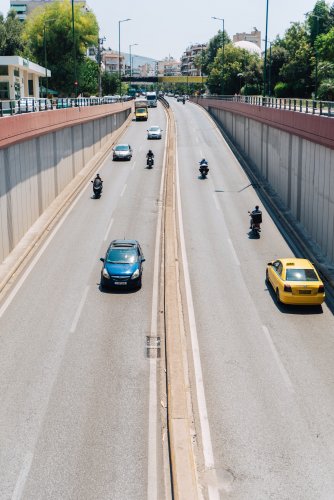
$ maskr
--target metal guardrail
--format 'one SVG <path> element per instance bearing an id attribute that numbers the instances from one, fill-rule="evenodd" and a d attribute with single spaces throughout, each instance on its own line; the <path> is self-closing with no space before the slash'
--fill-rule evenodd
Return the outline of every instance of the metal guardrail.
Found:
<path id="1" fill-rule="evenodd" d="M 230 96 L 219 96 L 214 95 L 212 96 L 198 96 L 198 99 L 213 99 L 237 102 L 253 105 L 273 108 L 282 110 L 286 110 L 309 114 L 330 117 L 334 117 L 334 101 L 325 101 L 290 98 L 279 98 L 256 96 L 242 96 L 238 95 Z"/>
<path id="2" fill-rule="evenodd" d="M 158 100 L 168 109 L 170 106 L 167 100 L 162 96 L 158 96 Z"/>
<path id="3" fill-rule="evenodd" d="M 44 111 L 56 109 L 62 109 L 76 107 L 94 106 L 98 105 L 109 104 L 115 102 L 121 102 L 133 99 L 129 96 L 126 96 L 126 98 L 122 98 L 117 101 L 111 101 L 108 98 L 107 102 L 101 98 L 97 97 L 85 98 L 63 98 L 51 99 L 43 98 L 39 99 L 31 98 L 23 98 L 19 100 L 4 101 L 0 101 L 0 117 L 19 114 Z"/>

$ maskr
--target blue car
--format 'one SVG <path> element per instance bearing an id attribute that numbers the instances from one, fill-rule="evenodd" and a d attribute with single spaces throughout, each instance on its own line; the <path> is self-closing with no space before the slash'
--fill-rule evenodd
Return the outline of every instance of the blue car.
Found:
<path id="1" fill-rule="evenodd" d="M 100 284 L 102 288 L 141 288 L 142 284 L 142 279 L 143 263 L 145 259 L 138 241 L 136 240 L 113 240 L 107 250 L 105 258 L 99 259 L 104 263 L 101 272 L 101 279 Z"/>

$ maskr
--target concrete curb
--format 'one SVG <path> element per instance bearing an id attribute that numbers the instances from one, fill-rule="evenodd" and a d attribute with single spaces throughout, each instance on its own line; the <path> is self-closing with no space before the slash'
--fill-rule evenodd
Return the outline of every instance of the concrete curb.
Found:
<path id="1" fill-rule="evenodd" d="M 105 160 L 109 154 L 114 144 L 120 136 L 129 125 L 132 120 L 132 112 L 123 125 L 112 134 L 111 139 L 87 164 L 80 172 L 50 205 L 31 227 L 18 244 L 0 265 L 0 296 L 9 285 L 17 272 L 26 260 L 38 248 L 55 225 L 59 218 L 74 200 L 84 185 L 95 171 Z"/>
<path id="2" fill-rule="evenodd" d="M 180 500 L 195 500 L 199 497 L 195 470 L 195 462 L 191 438 L 191 429 L 187 399 L 187 391 L 184 373 L 184 356 L 182 342 L 183 319 L 182 305 L 180 301 L 177 227 L 175 185 L 175 156 L 176 150 L 174 118 L 171 111 L 167 110 L 169 118 L 169 135 L 166 171 L 166 176 L 164 212 L 164 251 L 165 267 L 164 271 L 165 287 L 165 328 L 167 367 L 168 406 L 168 419 L 172 481 L 173 485 L 173 498 Z"/>

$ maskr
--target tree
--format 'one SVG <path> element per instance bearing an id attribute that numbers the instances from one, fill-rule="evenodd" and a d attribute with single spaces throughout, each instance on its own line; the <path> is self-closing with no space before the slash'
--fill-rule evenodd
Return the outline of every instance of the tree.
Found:
<path id="1" fill-rule="evenodd" d="M 224 42 L 225 47 L 231 41 L 229 37 L 225 30 L 223 37 L 223 32 L 219 30 L 217 35 L 214 36 L 209 42 L 207 48 L 203 51 L 203 55 L 197 55 L 201 60 L 200 64 L 202 65 L 203 69 L 203 73 L 208 75 L 212 69 L 215 58 L 217 54 L 218 49 L 222 48 Z"/>
<path id="2" fill-rule="evenodd" d="M 104 95 L 112 95 L 117 93 L 117 89 L 119 88 L 119 80 L 118 75 L 106 72 L 102 72 L 102 91 Z"/>
<path id="3" fill-rule="evenodd" d="M 22 24 L 18 18 L 16 12 L 13 10 L 9 10 L 6 20 L 4 18 L 2 14 L 0 14 L 0 55 L 3 56 L 21 55 L 23 51 L 22 30 Z"/>
<path id="4" fill-rule="evenodd" d="M 314 46 L 316 40 L 319 34 L 320 35 L 328 32 L 331 27 L 330 9 L 325 0 L 318 0 L 315 5 L 312 11 L 307 14 L 306 23 L 308 27 L 310 36 L 310 41 L 312 46 Z"/>
<path id="5" fill-rule="evenodd" d="M 240 86 L 240 78 L 243 78 L 245 85 L 254 86 L 259 89 L 262 79 L 261 59 L 255 54 L 253 54 L 244 49 L 239 48 L 230 43 L 225 46 L 224 57 L 224 62 L 223 57 L 222 48 L 218 49 L 216 57 L 212 65 L 212 68 L 207 81 L 207 85 L 211 93 L 221 94 L 224 88 L 224 94 L 231 95 L 239 92 Z"/>
<path id="6" fill-rule="evenodd" d="M 82 94 L 95 95 L 98 93 L 98 89 L 99 67 L 97 63 L 88 58 L 85 58 L 81 63 L 79 67 L 78 76 L 78 80 L 80 83 L 80 91 Z"/>
<path id="7" fill-rule="evenodd" d="M 284 38 L 280 42 L 280 46 L 284 48 L 286 52 L 287 59 L 283 64 L 279 72 L 279 75 L 283 83 L 289 83 L 291 86 L 292 96 L 301 97 L 306 97 L 310 95 L 313 86 L 312 75 L 312 71 L 315 65 L 315 57 L 310 43 L 308 34 L 305 25 L 300 23 L 293 23 L 290 28 L 286 31 Z"/>
<path id="8" fill-rule="evenodd" d="M 36 9 L 28 16 L 24 26 L 23 37 L 25 44 L 25 55 L 32 60 L 44 66 L 44 33 L 47 52 L 47 67 L 51 69 L 52 75 L 49 83 L 50 87 L 55 89 L 66 95 L 73 93 L 74 86 L 74 61 L 76 66 L 78 78 L 82 73 L 82 65 L 85 59 L 85 55 L 88 47 L 97 45 L 98 31 L 98 25 L 94 14 L 89 11 L 84 11 L 80 5 L 74 6 L 75 49 L 76 59 L 74 60 L 72 29 L 72 10 L 70 0 L 65 0 L 61 2 L 53 2 L 42 7 Z M 81 92 L 80 83 L 79 79 L 78 91 Z"/>

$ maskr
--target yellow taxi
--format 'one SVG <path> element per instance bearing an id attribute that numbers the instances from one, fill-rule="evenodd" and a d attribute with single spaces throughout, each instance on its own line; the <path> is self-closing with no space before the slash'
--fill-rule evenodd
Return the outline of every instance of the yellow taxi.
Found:
<path id="1" fill-rule="evenodd" d="M 306 305 L 319 305 L 323 303 L 325 299 L 325 292 L 324 285 L 319 276 L 314 266 L 309 260 L 300 258 L 282 258 L 268 263 L 266 271 L 266 279 L 272 286 L 276 294 L 277 300 L 285 304 Z"/>

